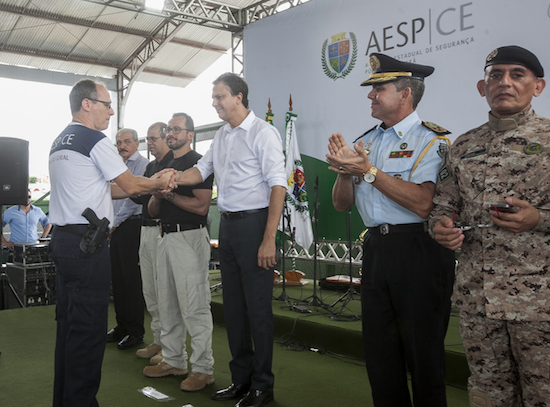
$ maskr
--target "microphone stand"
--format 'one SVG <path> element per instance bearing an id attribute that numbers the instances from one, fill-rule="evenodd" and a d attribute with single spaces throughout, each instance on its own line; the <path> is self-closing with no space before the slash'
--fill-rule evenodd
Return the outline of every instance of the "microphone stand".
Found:
<path id="1" fill-rule="evenodd" d="M 282 279 L 282 294 L 274 300 L 284 301 L 287 307 L 291 309 L 291 306 L 288 295 L 286 292 L 285 262 L 286 236 L 285 229 L 286 231 L 285 220 L 287 220 L 287 225 L 291 224 L 290 223 L 287 218 L 289 218 L 288 209 L 286 198 L 284 204 L 284 209 L 282 219 L 282 227 L 283 231 L 282 235 L 282 254 L 281 263 L 282 269 L 281 273 Z"/>
<path id="2" fill-rule="evenodd" d="M 353 285 L 352 272 L 352 254 L 351 221 L 351 211 L 348 211 L 347 222 L 348 242 L 349 252 L 348 250 L 349 278 L 349 287 L 345 293 L 332 304 L 329 306 L 334 307 L 338 302 L 343 301 L 341 307 L 339 311 L 334 313 L 330 318 L 331 320 L 340 321 L 349 321 L 347 322 L 357 321 L 361 319 L 361 315 L 343 315 L 344 310 L 349 302 L 354 300 L 354 296 L 355 290 Z"/>
<path id="3" fill-rule="evenodd" d="M 316 306 L 321 306 L 326 307 L 322 300 L 317 295 L 317 264 L 318 242 L 318 186 L 319 178 L 317 175 L 316 178 L 314 188 L 314 214 L 313 218 L 314 222 L 314 260 L 313 283 L 313 295 L 310 296 L 298 302 L 305 302 L 309 305 Z"/>

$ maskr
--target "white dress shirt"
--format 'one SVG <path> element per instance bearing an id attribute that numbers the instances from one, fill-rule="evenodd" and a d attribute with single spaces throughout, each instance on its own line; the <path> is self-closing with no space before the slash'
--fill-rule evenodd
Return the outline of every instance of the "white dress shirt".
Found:
<path id="1" fill-rule="evenodd" d="M 272 125 L 256 117 L 250 109 L 249 114 L 241 124 L 233 129 L 229 123 L 218 130 L 209 149 L 196 165 L 204 181 L 210 174 L 214 173 L 218 192 L 218 206 L 221 211 L 235 212 L 269 207 L 272 186 L 279 186 L 286 187 L 286 180 L 281 138 L 276 128 Z"/>

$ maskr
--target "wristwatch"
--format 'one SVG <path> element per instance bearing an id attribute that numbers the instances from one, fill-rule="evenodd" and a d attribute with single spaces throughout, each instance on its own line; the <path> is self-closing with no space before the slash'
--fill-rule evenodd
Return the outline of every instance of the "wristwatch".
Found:
<path id="1" fill-rule="evenodd" d="M 372 164 L 370 168 L 363 176 L 363 180 L 368 183 L 371 184 L 375 181 L 378 170 L 378 168 L 373 165 Z"/>
<path id="2" fill-rule="evenodd" d="M 166 192 L 165 199 L 170 202 L 173 200 L 174 196 L 172 192 L 168 192 L 167 194 Z"/>

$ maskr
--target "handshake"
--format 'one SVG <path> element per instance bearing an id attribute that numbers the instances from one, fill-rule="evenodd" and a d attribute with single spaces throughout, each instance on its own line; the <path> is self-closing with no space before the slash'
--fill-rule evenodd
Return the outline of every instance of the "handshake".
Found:
<path id="1" fill-rule="evenodd" d="M 165 194 L 169 192 L 178 187 L 177 181 L 176 180 L 177 170 L 171 168 L 167 168 L 162 170 L 151 176 L 151 179 L 161 179 L 163 187 L 159 189 L 155 192 L 153 192 L 154 195 L 161 194 Z"/>

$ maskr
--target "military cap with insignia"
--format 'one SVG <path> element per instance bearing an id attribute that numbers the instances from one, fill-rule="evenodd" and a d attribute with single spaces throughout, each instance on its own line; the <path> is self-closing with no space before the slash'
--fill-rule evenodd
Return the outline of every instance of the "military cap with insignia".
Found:
<path id="1" fill-rule="evenodd" d="M 506 64 L 521 65 L 526 67 L 532 71 L 535 76 L 540 78 L 544 77 L 544 70 L 537 57 L 531 52 L 519 46 L 503 46 L 505 47 L 500 47 L 494 50 L 487 56 L 486 61 L 485 68 L 492 65 L 501 64 Z"/>
<path id="2" fill-rule="evenodd" d="M 372 53 L 369 58 L 369 62 L 372 73 L 368 79 L 362 82 L 361 86 L 385 83 L 388 82 L 403 78 L 411 78 L 421 80 L 430 75 L 434 72 L 434 68 L 430 66 L 411 63 L 400 61 L 380 53 Z"/>

